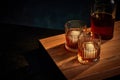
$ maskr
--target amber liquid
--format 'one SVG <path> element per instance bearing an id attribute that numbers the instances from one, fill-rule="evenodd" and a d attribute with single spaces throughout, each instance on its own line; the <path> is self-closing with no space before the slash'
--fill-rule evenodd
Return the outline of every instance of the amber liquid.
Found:
<path id="1" fill-rule="evenodd" d="M 83 44 L 79 45 L 78 50 L 78 56 L 79 62 L 83 63 L 84 65 L 84 63 L 93 62 L 97 62 L 99 60 L 100 56 L 99 57 L 100 53 L 100 47 L 97 43 L 93 42 L 92 44 L 93 44 L 95 48 L 92 50 L 86 48 L 86 44 L 89 44 L 84 42 Z"/>
<path id="2" fill-rule="evenodd" d="M 66 32 L 66 46 L 72 49 L 76 49 L 77 51 L 78 45 L 78 40 L 79 34 L 77 33 L 80 33 L 80 29 L 78 28 L 73 28 L 71 29 Z M 78 34 L 73 34 L 73 32 L 76 33 Z"/>
<path id="3" fill-rule="evenodd" d="M 113 37 L 114 23 L 114 19 L 113 19 L 111 14 L 105 13 L 95 13 L 91 15 L 91 29 L 93 32 L 98 34 L 101 35 L 101 39 L 106 40 L 111 39 Z"/>

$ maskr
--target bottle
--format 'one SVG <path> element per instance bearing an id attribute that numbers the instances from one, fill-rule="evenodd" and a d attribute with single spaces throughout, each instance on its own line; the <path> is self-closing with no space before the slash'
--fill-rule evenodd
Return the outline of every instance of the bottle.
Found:
<path id="1" fill-rule="evenodd" d="M 92 2 L 91 9 L 90 19 L 91 23 L 91 31 L 95 33 L 100 35 L 101 37 L 101 39 L 106 40 L 112 39 L 113 38 L 114 26 L 115 18 L 116 10 L 115 5 L 116 7 L 115 2 L 115 0 L 95 0 Z"/>

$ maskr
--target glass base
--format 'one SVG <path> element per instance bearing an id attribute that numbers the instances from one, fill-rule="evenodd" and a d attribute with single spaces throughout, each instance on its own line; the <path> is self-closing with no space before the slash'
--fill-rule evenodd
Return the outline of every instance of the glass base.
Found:
<path id="1" fill-rule="evenodd" d="M 77 55 L 78 57 L 78 61 L 82 64 L 95 63 L 99 61 L 100 57 L 94 58 L 96 59 L 88 60 L 83 60 L 81 56 L 79 54 Z"/>
<path id="2" fill-rule="evenodd" d="M 69 47 L 65 44 L 65 48 L 69 51 L 74 52 L 78 52 L 78 49 L 73 49 Z"/>

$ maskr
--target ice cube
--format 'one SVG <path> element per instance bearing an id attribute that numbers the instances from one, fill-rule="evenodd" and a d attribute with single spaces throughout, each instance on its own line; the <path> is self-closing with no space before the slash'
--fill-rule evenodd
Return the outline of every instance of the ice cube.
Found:
<path id="1" fill-rule="evenodd" d="M 78 37 L 80 33 L 80 31 L 71 31 L 69 37 L 70 40 L 74 43 L 78 41 Z"/>

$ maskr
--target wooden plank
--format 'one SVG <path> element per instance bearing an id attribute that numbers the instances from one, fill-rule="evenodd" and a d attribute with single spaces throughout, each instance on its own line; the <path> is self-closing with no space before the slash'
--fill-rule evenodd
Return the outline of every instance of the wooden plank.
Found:
<path id="1" fill-rule="evenodd" d="M 105 40 L 103 44 L 102 42 L 101 48 L 100 61 L 97 63 L 93 63 L 85 65 L 80 64 L 77 59 L 77 53 L 73 53 L 66 50 L 64 46 L 65 40 L 65 35 L 63 34 L 56 36 L 49 37 L 44 39 L 41 39 L 40 41 L 48 52 L 54 61 L 66 77 L 69 80 L 94 80 L 103 79 L 116 75 L 120 74 L 120 56 L 120 25 L 120 21 L 115 23 L 114 33 L 114 37 L 110 40 L 106 41 Z"/>
<path id="2" fill-rule="evenodd" d="M 56 46 L 64 43 L 65 41 L 65 35 L 63 34 L 59 35 L 58 35 L 46 38 L 42 39 L 40 39 L 40 43 L 41 41 L 42 43 L 46 50 L 47 49 L 48 49 Z"/>

